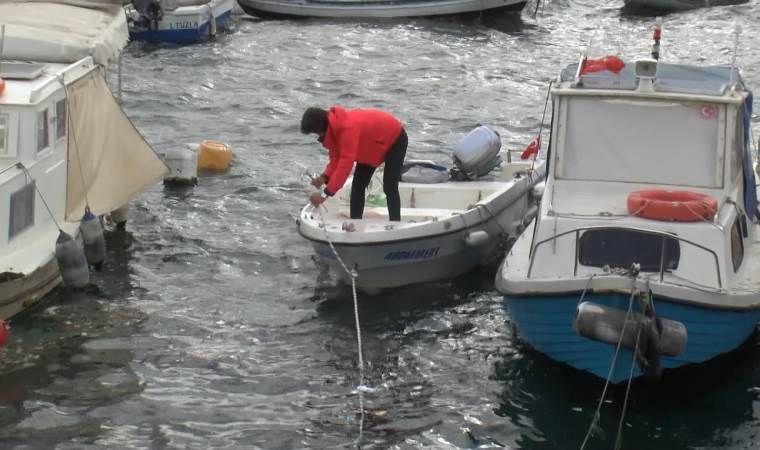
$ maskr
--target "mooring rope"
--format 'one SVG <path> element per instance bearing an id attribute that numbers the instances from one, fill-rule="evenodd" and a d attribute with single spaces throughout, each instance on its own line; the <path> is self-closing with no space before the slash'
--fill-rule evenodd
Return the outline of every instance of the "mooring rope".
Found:
<path id="1" fill-rule="evenodd" d="M 619 352 L 622 345 L 623 336 L 628 323 L 628 320 L 632 313 L 633 300 L 636 294 L 635 279 L 634 277 L 630 298 L 629 298 L 628 307 L 620 335 L 610 366 L 601 397 L 595 411 L 590 425 L 581 446 L 580 450 L 585 450 L 586 446 L 594 428 L 600 418 L 600 411 L 606 395 L 614 370 Z"/>
<path id="2" fill-rule="evenodd" d="M 364 403 L 365 377 L 360 323 L 358 305 L 358 299 L 356 287 L 356 279 L 358 276 L 357 270 L 349 269 L 337 251 L 332 241 L 329 236 L 324 218 L 324 212 L 328 212 L 324 205 L 319 205 L 322 209 L 319 214 L 321 225 L 325 235 L 325 238 L 332 252 L 343 269 L 348 274 L 351 279 L 355 323 L 357 340 L 358 358 L 360 381 L 357 391 L 359 396 L 360 410 L 359 434 L 355 442 L 356 447 L 361 449 L 361 442 L 363 435 L 363 426 L 366 414 L 365 415 Z"/>

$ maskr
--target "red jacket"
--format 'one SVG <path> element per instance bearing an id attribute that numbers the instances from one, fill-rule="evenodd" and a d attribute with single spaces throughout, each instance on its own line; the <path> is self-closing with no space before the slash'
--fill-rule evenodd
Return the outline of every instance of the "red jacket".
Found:
<path id="1" fill-rule="evenodd" d="M 400 134 L 401 124 L 398 119 L 387 113 L 376 109 L 345 109 L 339 106 L 332 106 L 328 112 L 328 126 L 322 143 L 329 151 L 329 160 L 322 174 L 329 179 L 326 188 L 329 193 L 334 194 L 343 186 L 348 177 L 355 162 L 361 163 L 377 167 L 383 162 L 387 152 Z"/>

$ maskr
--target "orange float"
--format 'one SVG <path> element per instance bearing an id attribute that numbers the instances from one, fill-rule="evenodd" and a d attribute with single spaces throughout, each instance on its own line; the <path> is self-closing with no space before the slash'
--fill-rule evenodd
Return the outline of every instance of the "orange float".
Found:
<path id="1" fill-rule="evenodd" d="M 695 192 L 657 189 L 633 191 L 627 196 L 627 206 L 629 214 L 650 219 L 668 221 L 681 221 L 685 222 L 705 220 L 711 220 L 717 212 L 717 201 L 710 196 Z"/>
<path id="2" fill-rule="evenodd" d="M 3 78 L 0 78 L 0 97 L 3 93 L 5 88 L 5 82 Z"/>

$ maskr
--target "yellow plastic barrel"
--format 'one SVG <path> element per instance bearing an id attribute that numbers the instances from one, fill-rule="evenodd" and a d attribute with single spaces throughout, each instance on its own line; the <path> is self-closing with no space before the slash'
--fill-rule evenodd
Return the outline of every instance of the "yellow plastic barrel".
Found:
<path id="1" fill-rule="evenodd" d="M 222 172 L 229 169 L 231 160 L 232 152 L 229 146 L 222 142 L 210 140 L 203 140 L 200 144 L 197 156 L 197 166 L 199 170 Z"/>

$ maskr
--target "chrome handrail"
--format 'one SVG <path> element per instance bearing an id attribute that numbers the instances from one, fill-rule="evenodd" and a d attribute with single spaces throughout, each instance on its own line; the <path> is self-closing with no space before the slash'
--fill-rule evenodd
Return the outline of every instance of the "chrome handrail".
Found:
<path id="1" fill-rule="evenodd" d="M 536 250 L 544 244 L 555 241 L 559 238 L 571 234 L 575 233 L 575 257 L 573 271 L 573 276 L 577 277 L 578 262 L 579 256 L 579 244 L 580 234 L 582 231 L 597 230 L 613 230 L 634 231 L 646 234 L 662 237 L 660 256 L 659 279 L 660 283 L 664 280 L 665 264 L 665 247 L 667 239 L 674 239 L 691 245 L 707 252 L 713 256 L 715 265 L 718 288 L 722 290 L 722 278 L 720 272 L 720 266 L 719 259 L 715 251 L 700 244 L 667 232 L 657 231 L 637 227 L 603 226 L 590 226 L 577 228 L 560 233 L 536 243 L 532 246 L 530 254 L 530 260 L 527 277 L 530 278 L 532 273 Z"/>

